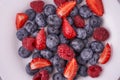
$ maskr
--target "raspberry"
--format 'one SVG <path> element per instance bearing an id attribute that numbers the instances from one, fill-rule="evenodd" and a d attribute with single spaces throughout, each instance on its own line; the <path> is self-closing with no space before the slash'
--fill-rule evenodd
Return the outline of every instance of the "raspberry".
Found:
<path id="1" fill-rule="evenodd" d="M 24 38 L 22 41 L 22 43 L 23 47 L 30 51 L 33 51 L 34 49 L 35 39 L 31 37 L 26 37 L 28 38 Z"/>
<path id="2" fill-rule="evenodd" d="M 43 8 L 45 3 L 43 1 L 39 0 L 40 1 L 32 1 L 30 4 L 31 8 L 38 13 L 42 12 Z"/>
<path id="3" fill-rule="evenodd" d="M 76 27 L 83 28 L 85 25 L 85 21 L 78 15 L 77 15 L 72 19 L 74 19 L 74 23 Z"/>
<path id="4" fill-rule="evenodd" d="M 98 27 L 100 28 L 96 28 L 93 34 L 94 39 L 98 40 L 99 41 L 104 41 L 108 39 L 109 38 L 109 34 L 108 30 L 107 30 L 104 28 L 102 27 Z"/>
<path id="5" fill-rule="evenodd" d="M 58 6 L 59 6 L 68 0 L 54 0 L 54 3 Z"/>
<path id="6" fill-rule="evenodd" d="M 88 75 L 92 77 L 93 78 L 94 78 L 99 76 L 102 70 L 102 68 L 101 67 L 97 65 L 92 65 L 94 66 L 90 66 L 87 71 Z"/>
<path id="7" fill-rule="evenodd" d="M 59 56 L 63 59 L 68 60 L 70 60 L 75 57 L 75 53 L 74 53 L 73 49 L 66 44 L 60 44 L 58 47 L 58 48 L 57 52 Z"/>
<path id="8" fill-rule="evenodd" d="M 33 80 L 49 80 L 49 75 L 47 71 L 45 70 L 43 70 L 35 74 L 35 77 L 34 75 Z"/>

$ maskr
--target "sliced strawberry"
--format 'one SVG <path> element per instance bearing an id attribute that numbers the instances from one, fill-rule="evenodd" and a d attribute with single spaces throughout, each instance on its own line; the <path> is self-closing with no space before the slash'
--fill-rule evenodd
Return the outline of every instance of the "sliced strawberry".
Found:
<path id="1" fill-rule="evenodd" d="M 96 15 L 101 16 L 104 14 L 104 9 L 103 5 L 102 0 L 86 0 L 86 2 L 88 6 Z"/>
<path id="2" fill-rule="evenodd" d="M 75 7 L 76 3 L 76 1 L 68 1 L 70 2 L 66 2 L 62 4 L 62 5 L 57 8 L 57 15 L 60 17 L 67 17 L 65 16 L 69 15 L 70 11 Z"/>
<path id="3" fill-rule="evenodd" d="M 36 40 L 36 47 L 38 50 L 42 50 L 46 48 L 46 34 L 44 29 L 41 29 L 37 35 Z"/>
<path id="4" fill-rule="evenodd" d="M 63 35 L 68 39 L 74 39 L 72 38 L 76 37 L 76 33 L 72 26 L 70 25 L 66 18 L 63 19 L 62 31 Z"/>
<path id="5" fill-rule="evenodd" d="M 54 0 L 54 3 L 58 6 L 62 5 L 64 3 L 68 1 L 66 0 Z"/>
<path id="6" fill-rule="evenodd" d="M 58 52 L 58 54 L 62 59 L 69 60 L 73 59 L 75 57 L 75 53 L 74 53 L 73 49 L 66 44 L 60 44 L 58 47 L 57 54 Z"/>
<path id="7" fill-rule="evenodd" d="M 73 80 L 76 75 L 78 70 L 78 66 L 77 62 L 75 58 L 74 58 L 69 62 L 68 63 L 65 69 L 63 75 L 64 73 L 64 75 L 67 79 L 68 80 Z"/>
<path id="8" fill-rule="evenodd" d="M 30 67 L 32 70 L 37 69 L 38 69 L 52 65 L 51 64 L 51 62 L 49 60 L 41 58 L 34 58 L 30 63 Z"/>
<path id="9" fill-rule="evenodd" d="M 42 12 L 43 10 L 44 5 L 45 3 L 44 2 L 40 0 L 35 0 L 37 1 L 32 1 L 30 4 L 31 8 L 38 13 Z"/>
<path id="10" fill-rule="evenodd" d="M 24 38 L 22 41 L 22 43 L 23 47 L 30 51 L 33 51 L 34 49 L 35 43 L 35 39 L 31 37 L 27 37 L 29 38 Z"/>
<path id="11" fill-rule="evenodd" d="M 16 26 L 17 30 L 23 27 L 23 26 L 28 19 L 28 15 L 24 13 L 17 13 L 16 18 Z"/>
<path id="12" fill-rule="evenodd" d="M 99 63 L 104 64 L 108 62 L 111 56 L 111 48 L 109 44 L 107 43 L 100 57 L 98 61 Z"/>

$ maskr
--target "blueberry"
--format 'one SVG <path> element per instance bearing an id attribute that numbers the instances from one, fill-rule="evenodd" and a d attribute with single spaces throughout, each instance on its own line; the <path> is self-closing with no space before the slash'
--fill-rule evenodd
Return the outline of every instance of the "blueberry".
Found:
<path id="1" fill-rule="evenodd" d="M 36 13 L 33 9 L 28 9 L 24 12 L 29 16 L 29 20 L 31 20 L 31 21 L 35 19 Z"/>
<path id="2" fill-rule="evenodd" d="M 77 4 L 78 4 L 82 3 L 83 0 L 76 0 Z"/>
<path id="3" fill-rule="evenodd" d="M 53 56 L 50 60 L 51 62 L 55 67 L 57 65 L 61 58 L 56 54 L 57 55 Z"/>
<path id="4" fill-rule="evenodd" d="M 70 44 L 73 49 L 77 52 L 80 52 L 84 47 L 85 46 L 83 41 L 79 39 L 76 39 L 72 40 Z"/>
<path id="5" fill-rule="evenodd" d="M 30 35 L 35 38 L 36 38 L 37 35 L 40 30 L 39 29 L 37 30 L 32 34 Z"/>
<path id="6" fill-rule="evenodd" d="M 76 30 L 77 34 L 77 38 L 84 39 L 87 37 L 87 33 L 85 29 L 81 28 L 79 28 Z"/>
<path id="7" fill-rule="evenodd" d="M 60 26 L 62 23 L 61 17 L 60 19 L 57 15 L 53 14 L 55 15 L 49 15 L 47 19 L 47 23 L 52 26 Z"/>
<path id="8" fill-rule="evenodd" d="M 25 38 L 29 36 L 29 34 L 25 28 L 21 28 L 23 29 L 18 30 L 16 34 L 16 35 L 19 40 L 23 40 Z"/>
<path id="9" fill-rule="evenodd" d="M 80 66 L 80 68 L 78 72 L 80 75 L 81 76 L 86 77 L 88 75 L 87 72 L 87 68 L 88 70 L 87 66 L 82 66 L 84 65 Z"/>
<path id="10" fill-rule="evenodd" d="M 47 47 L 51 49 L 52 48 L 56 47 L 59 43 L 59 37 L 57 35 L 53 34 L 49 34 L 47 37 L 46 43 Z"/>
<path id="11" fill-rule="evenodd" d="M 99 55 L 98 54 L 94 54 L 92 58 L 87 62 L 92 65 L 93 65 L 97 64 L 99 57 Z"/>
<path id="12" fill-rule="evenodd" d="M 63 34 L 61 34 L 59 35 L 60 43 L 69 43 L 69 40 L 64 37 Z"/>
<path id="13" fill-rule="evenodd" d="M 82 59 L 81 56 L 78 56 L 77 59 L 77 63 L 78 61 L 79 65 L 86 65 L 87 63 L 87 61 Z"/>
<path id="14" fill-rule="evenodd" d="M 50 59 L 53 55 L 53 54 L 50 50 L 46 49 L 45 50 L 41 50 L 41 55 L 43 58 Z"/>
<path id="15" fill-rule="evenodd" d="M 77 15 L 79 11 L 77 7 L 73 7 L 75 8 L 71 11 L 70 16 L 73 17 Z"/>
<path id="16" fill-rule="evenodd" d="M 103 43 L 98 41 L 95 41 L 91 42 L 90 46 L 92 50 L 96 53 L 101 53 L 103 51 L 104 47 Z"/>
<path id="17" fill-rule="evenodd" d="M 89 20 L 89 24 L 94 28 L 96 27 L 100 27 L 102 23 L 102 19 L 100 17 L 93 15 L 95 16 L 91 16 Z"/>
<path id="18" fill-rule="evenodd" d="M 93 55 L 93 51 L 89 48 L 84 48 L 81 53 L 80 55 L 83 60 L 87 60 L 91 59 Z"/>
<path id="19" fill-rule="evenodd" d="M 53 80 L 66 80 L 64 76 L 60 73 L 55 73 L 53 76 Z"/>
<path id="20" fill-rule="evenodd" d="M 82 42 L 84 42 L 86 48 L 89 48 L 90 46 L 90 41 L 87 39 L 86 39 Z"/>
<path id="21" fill-rule="evenodd" d="M 23 47 L 20 47 L 18 51 L 19 56 L 23 58 L 27 58 L 33 53 L 29 51 Z"/>
<path id="22" fill-rule="evenodd" d="M 33 53 L 32 58 L 41 58 L 42 57 L 40 53 L 41 52 L 37 50 L 35 51 L 34 49 L 34 53 L 33 51 L 32 55 Z"/>
<path id="23" fill-rule="evenodd" d="M 94 30 L 88 23 L 85 27 L 85 29 L 87 33 L 87 37 L 91 37 L 93 34 Z"/>
<path id="24" fill-rule="evenodd" d="M 56 13 L 56 9 L 54 5 L 50 4 L 48 4 L 44 7 L 44 11 L 45 15 L 50 16 L 48 15 L 52 15 Z"/>
<path id="25" fill-rule="evenodd" d="M 48 34 L 57 34 L 57 36 L 60 32 L 59 27 L 53 26 L 48 26 L 47 29 Z"/>
<path id="26" fill-rule="evenodd" d="M 54 48 L 49 48 L 50 51 L 55 52 L 57 51 L 57 47 L 52 47 Z"/>
<path id="27" fill-rule="evenodd" d="M 47 66 L 49 67 L 45 67 L 41 70 L 46 70 L 47 71 L 51 74 L 53 71 L 53 66 Z"/>
<path id="28" fill-rule="evenodd" d="M 84 5 L 80 7 L 79 12 L 79 13 L 81 16 L 82 17 L 86 19 L 92 16 L 92 12 L 91 11 L 88 7 L 89 6 Z"/>
<path id="29" fill-rule="evenodd" d="M 71 26 L 72 24 L 73 26 L 73 19 L 71 17 L 67 17 L 67 19 Z"/>
<path id="30" fill-rule="evenodd" d="M 32 76 L 38 72 L 39 72 L 39 69 L 31 70 L 30 65 L 30 63 L 26 65 L 25 69 L 27 73 L 28 74 Z"/>
<path id="31" fill-rule="evenodd" d="M 33 22 L 31 21 L 27 21 L 24 27 L 25 27 L 26 30 L 31 34 L 32 34 L 38 29 L 37 25 Z"/>
<path id="32" fill-rule="evenodd" d="M 46 19 L 43 13 L 40 13 L 36 15 L 35 21 L 39 27 L 45 27 L 47 25 L 46 20 Z"/>

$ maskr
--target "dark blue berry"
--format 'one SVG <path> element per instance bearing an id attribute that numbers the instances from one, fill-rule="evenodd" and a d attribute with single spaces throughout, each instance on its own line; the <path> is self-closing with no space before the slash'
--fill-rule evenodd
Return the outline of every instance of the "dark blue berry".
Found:
<path id="1" fill-rule="evenodd" d="M 81 28 L 77 28 L 79 29 L 76 29 L 77 34 L 77 38 L 84 39 L 87 37 L 87 33 L 85 29 Z"/>
<path id="2" fill-rule="evenodd" d="M 80 55 L 83 60 L 90 60 L 91 59 L 93 55 L 93 51 L 89 48 L 84 48 L 81 53 Z"/>
<path id="3" fill-rule="evenodd" d="M 57 34 L 57 36 L 60 32 L 60 31 L 59 27 L 53 26 L 48 26 L 47 29 L 48 34 Z"/>
<path id="4" fill-rule="evenodd" d="M 49 34 L 47 37 L 46 43 L 47 47 L 51 49 L 52 48 L 56 47 L 59 43 L 59 37 L 57 35 L 53 34 Z"/>
<path id="5" fill-rule="evenodd" d="M 75 39 L 73 40 L 72 40 L 70 44 L 73 49 L 77 52 L 80 52 L 85 46 L 83 41 L 79 39 Z"/>
<path id="6" fill-rule="evenodd" d="M 23 47 L 20 47 L 18 51 L 19 56 L 23 58 L 27 58 L 33 53 L 29 51 Z"/>
<path id="7" fill-rule="evenodd" d="M 24 12 L 29 16 L 29 20 L 31 20 L 31 21 L 35 19 L 36 13 L 33 9 L 29 9 Z"/>
<path id="8" fill-rule="evenodd" d="M 72 18 L 71 17 L 67 17 L 67 19 L 71 26 L 72 24 L 73 26 L 73 22 L 74 23 Z"/>
<path id="9" fill-rule="evenodd" d="M 92 42 L 91 42 L 90 46 L 93 51 L 93 52 L 97 53 L 101 53 L 103 51 L 104 47 L 103 43 L 98 41 L 94 41 Z"/>
<path id="10" fill-rule="evenodd" d="M 47 23 L 51 26 L 60 26 L 62 22 L 61 17 L 60 19 L 57 15 L 53 14 L 55 15 L 49 15 L 47 19 Z"/>
<path id="11" fill-rule="evenodd" d="M 89 48 L 90 47 L 90 43 L 89 39 L 87 39 L 83 40 L 84 43 L 86 48 Z"/>
<path id="12" fill-rule="evenodd" d="M 35 23 L 31 21 L 27 21 L 24 27 L 25 27 L 26 30 L 31 34 L 33 34 L 38 28 L 38 27 Z"/>
<path id="13" fill-rule="evenodd" d="M 80 68 L 78 72 L 80 76 L 85 77 L 89 74 L 87 74 L 87 68 L 88 70 L 87 66 L 82 66 L 84 65 L 80 66 Z"/>
<path id="14" fill-rule="evenodd" d="M 37 50 L 33 50 L 35 51 L 31 54 L 33 54 L 32 57 L 33 58 L 41 58 L 42 57 L 40 53 L 41 52 Z"/>
<path id="15" fill-rule="evenodd" d="M 83 0 L 76 0 L 77 4 L 78 4 L 82 3 Z"/>
<path id="16" fill-rule="evenodd" d="M 93 15 L 95 16 L 91 16 L 89 20 L 89 24 L 94 28 L 96 27 L 100 27 L 102 23 L 102 19 L 100 17 Z"/>
<path id="17" fill-rule="evenodd" d="M 18 30 L 16 34 L 16 35 L 19 40 L 23 40 L 25 38 L 29 36 L 29 34 L 25 28 L 21 28 L 23 29 Z"/>
<path id="18" fill-rule="evenodd" d="M 79 13 L 81 16 L 82 17 L 86 19 L 92 16 L 92 12 L 91 11 L 88 7 L 89 6 L 84 5 L 80 7 L 79 12 Z"/>
<path id="19" fill-rule="evenodd" d="M 57 47 L 53 47 L 55 48 L 49 48 L 50 51 L 55 52 L 57 51 Z"/>
<path id="20" fill-rule="evenodd" d="M 30 63 L 26 65 L 25 69 L 27 73 L 28 74 L 32 76 L 38 72 L 39 72 L 39 69 L 31 70 L 30 65 Z"/>
<path id="21" fill-rule="evenodd" d="M 54 69 L 53 70 L 53 66 L 47 66 L 49 67 L 45 67 L 41 70 L 46 70 L 47 71 L 51 74 L 52 73 Z"/>
<path id="22" fill-rule="evenodd" d="M 53 80 L 66 80 L 64 76 L 63 77 L 62 73 L 55 73 L 53 76 Z"/>
<path id="23" fill-rule="evenodd" d="M 37 30 L 32 34 L 30 35 L 35 38 L 36 38 L 37 35 L 40 30 L 39 29 Z"/>
<path id="24" fill-rule="evenodd" d="M 43 13 L 40 13 L 36 15 L 35 21 L 39 27 L 45 27 L 47 25 L 46 20 L 46 19 Z"/>
<path id="25" fill-rule="evenodd" d="M 76 7 L 71 11 L 70 16 L 72 17 L 76 16 L 79 12 L 78 8 Z"/>
<path id="26" fill-rule="evenodd" d="M 87 37 L 91 37 L 93 34 L 94 30 L 88 23 L 85 27 L 85 29 L 87 33 Z"/>
<path id="27" fill-rule="evenodd" d="M 98 63 L 99 55 L 98 54 L 94 54 L 92 58 L 88 61 L 89 64 L 94 65 Z"/>
<path id="28" fill-rule="evenodd" d="M 78 61 L 79 65 L 86 65 L 87 63 L 87 61 L 82 59 L 81 56 L 78 56 L 77 59 L 77 63 Z"/>
<path id="29" fill-rule="evenodd" d="M 48 15 L 52 15 L 56 13 L 56 9 L 54 5 L 50 4 L 48 4 L 44 7 L 44 11 L 45 15 L 50 16 Z"/>
<path id="30" fill-rule="evenodd" d="M 63 34 L 61 34 L 59 35 L 60 43 L 69 43 L 69 40 L 65 38 Z"/>
<path id="31" fill-rule="evenodd" d="M 54 56 L 53 55 L 53 54 L 50 50 L 46 49 L 45 50 L 41 50 L 41 56 L 44 58 L 49 59 Z"/>

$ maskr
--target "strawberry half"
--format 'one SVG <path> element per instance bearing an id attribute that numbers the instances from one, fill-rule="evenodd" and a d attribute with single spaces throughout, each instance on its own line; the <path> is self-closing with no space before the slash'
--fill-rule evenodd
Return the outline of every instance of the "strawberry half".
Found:
<path id="1" fill-rule="evenodd" d="M 86 2 L 88 6 L 96 15 L 101 16 L 104 14 L 104 9 L 103 5 L 102 0 L 86 0 Z"/>
<path id="2" fill-rule="evenodd" d="M 63 19 L 62 31 L 63 35 L 68 39 L 74 39 L 72 38 L 76 37 L 76 33 L 72 26 L 70 25 L 66 18 Z"/>
<path id="3" fill-rule="evenodd" d="M 74 58 L 69 62 L 68 63 L 65 69 L 63 74 L 65 75 L 63 76 L 67 78 L 67 80 L 73 80 L 76 75 L 78 70 L 78 66 L 77 62 L 75 58 Z"/>
<path id="4" fill-rule="evenodd" d="M 75 7 L 76 3 L 76 1 L 68 1 L 70 2 L 66 2 L 61 5 L 57 8 L 57 15 L 60 17 L 67 17 L 65 16 L 69 15 L 70 11 Z"/>
<path id="5" fill-rule="evenodd" d="M 111 56 L 111 48 L 109 44 L 107 43 L 100 57 L 98 61 L 99 63 L 104 64 L 108 62 Z"/>
<path id="6" fill-rule="evenodd" d="M 46 48 L 46 34 L 44 29 L 41 29 L 37 35 L 36 40 L 36 47 L 38 50 L 42 50 Z"/>
<path id="7" fill-rule="evenodd" d="M 17 13 L 16 18 L 16 26 L 17 30 L 18 30 L 23 27 L 23 26 L 28 19 L 28 15 L 24 13 Z"/>
<path id="8" fill-rule="evenodd" d="M 51 64 L 51 62 L 49 60 L 41 58 L 34 58 L 30 63 L 30 68 L 33 70 L 38 69 L 52 65 Z"/>

